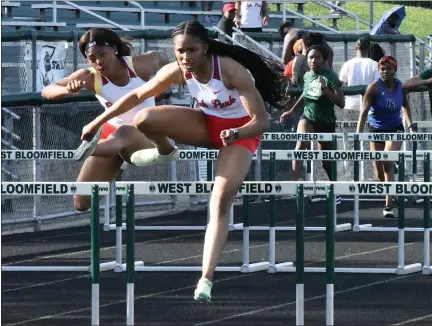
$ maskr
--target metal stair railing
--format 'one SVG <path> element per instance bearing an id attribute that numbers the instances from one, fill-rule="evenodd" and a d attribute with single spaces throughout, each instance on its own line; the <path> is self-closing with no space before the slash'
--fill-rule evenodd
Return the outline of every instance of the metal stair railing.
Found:
<path id="1" fill-rule="evenodd" d="M 93 11 L 89 10 L 70 1 L 66 1 L 60 0 L 68 5 L 73 7 L 92 16 L 101 20 L 113 26 L 125 31 L 131 30 L 127 28 L 122 25 L 118 24 L 113 21 L 93 12 Z M 57 22 L 57 0 L 53 0 L 53 22 Z"/>
<path id="2" fill-rule="evenodd" d="M 290 9 L 286 8 L 284 10 L 289 13 L 293 15 L 297 16 L 312 23 L 321 27 L 328 31 L 330 31 L 334 33 L 339 33 L 341 32 L 328 26 L 318 21 L 313 19 L 310 17 L 299 13 Z"/>

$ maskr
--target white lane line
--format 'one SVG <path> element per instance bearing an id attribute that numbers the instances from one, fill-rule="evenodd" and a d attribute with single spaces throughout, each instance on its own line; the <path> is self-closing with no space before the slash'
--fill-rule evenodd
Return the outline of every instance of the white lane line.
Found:
<path id="1" fill-rule="evenodd" d="M 393 324 L 390 326 L 398 326 L 407 325 L 411 323 L 422 321 L 429 318 L 432 318 L 432 314 L 428 314 L 430 315 L 427 315 L 411 319 L 407 320 L 404 321 L 399 323 Z"/>
<path id="2" fill-rule="evenodd" d="M 296 301 L 287 302 L 282 304 L 271 306 L 264 308 L 253 310 L 241 313 L 228 316 L 221 318 L 199 323 L 195 324 L 195 326 L 209 325 L 241 317 L 248 316 L 280 308 L 284 308 L 288 306 L 296 304 Z M 341 294 L 351 292 L 378 285 L 409 277 L 416 274 L 410 274 L 408 275 L 400 276 L 389 279 L 383 281 L 379 281 L 365 284 L 360 286 L 353 287 L 343 290 L 336 291 L 334 294 Z M 326 294 L 323 294 L 305 299 L 304 302 L 309 302 L 315 300 L 326 298 Z"/>

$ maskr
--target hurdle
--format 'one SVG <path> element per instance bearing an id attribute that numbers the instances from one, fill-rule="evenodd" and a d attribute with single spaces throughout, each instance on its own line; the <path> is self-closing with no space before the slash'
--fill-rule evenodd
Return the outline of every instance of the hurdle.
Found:
<path id="1" fill-rule="evenodd" d="M 380 186 L 385 194 L 402 196 L 407 195 L 412 195 L 415 188 L 426 198 L 425 202 L 429 202 L 429 198 L 432 194 L 432 182 L 421 183 L 395 182 L 385 184 L 379 183 L 373 183 L 333 182 L 329 183 L 276 181 L 268 182 L 251 182 L 245 181 L 238 192 L 245 196 L 259 194 L 272 196 L 279 195 L 296 195 L 297 200 L 296 229 L 296 263 L 284 263 L 275 265 L 277 272 L 296 272 L 296 317 L 297 325 L 303 325 L 304 319 L 304 273 L 309 272 L 317 273 L 326 272 L 326 325 L 334 325 L 334 287 L 335 273 L 364 273 L 368 274 L 387 273 L 405 275 L 422 271 L 424 275 L 429 275 L 430 270 L 429 251 L 424 256 L 424 263 L 405 264 L 404 239 L 404 203 L 399 208 L 398 265 L 394 268 L 371 268 L 367 267 L 345 268 L 335 268 L 335 229 L 334 220 L 335 196 L 338 194 L 365 195 L 365 185 L 370 188 Z M 160 266 L 136 267 L 134 260 L 134 236 L 135 228 L 133 196 L 143 194 L 164 195 L 168 193 L 198 195 L 211 193 L 213 182 L 122 182 L 117 185 L 116 194 L 121 195 L 126 195 L 127 227 L 128 236 L 126 253 L 127 257 L 125 268 L 127 275 L 127 325 L 133 325 L 134 321 L 133 309 L 134 301 L 134 293 L 133 276 L 136 271 L 201 271 L 201 267 L 188 267 L 179 269 L 173 266 Z M 326 195 L 326 267 L 318 267 L 304 268 L 304 195 L 317 194 Z M 425 234 L 425 248 L 431 246 Z M 228 271 L 228 269 L 216 268 L 216 271 Z M 238 267 L 229 271 L 239 271 Z M 320 185 L 314 188 L 313 185 Z"/>
<path id="2" fill-rule="evenodd" d="M 73 195 L 87 195 L 91 196 L 91 261 L 90 266 L 1 266 L 1 272 L 91 272 L 91 325 L 99 326 L 100 300 L 99 294 L 100 272 L 103 270 L 113 270 L 113 262 L 100 264 L 100 222 L 99 203 L 100 195 L 108 195 L 108 183 L 101 182 L 96 184 L 87 182 L 79 183 L 24 182 L 23 183 L 5 182 L 1 182 L 1 191 L 2 195 L 20 196 Z"/>
<path id="3" fill-rule="evenodd" d="M 380 189 L 371 195 L 393 195 L 402 196 L 421 195 L 429 198 L 432 194 L 432 182 L 417 183 L 405 182 L 378 183 L 368 182 L 356 183 L 342 181 L 344 182 L 330 182 L 335 188 L 332 195 L 363 195 L 372 193 L 368 189 Z M 117 185 L 116 194 L 125 195 L 128 185 L 134 184 L 134 194 L 138 195 L 147 194 L 157 195 L 176 194 L 183 194 L 198 195 L 211 193 L 213 182 L 122 182 Z M 398 222 L 398 265 L 394 268 L 365 268 L 361 267 L 351 268 L 335 268 L 335 272 L 350 273 L 388 273 L 405 274 L 422 271 L 422 263 L 417 263 L 409 265 L 405 264 L 404 248 L 405 240 L 405 206 L 403 201 L 398 208 L 399 215 Z M 296 195 L 298 182 L 283 181 L 279 182 L 247 182 L 240 187 L 239 193 L 243 195 L 255 195 L 259 194 L 272 196 L 279 195 Z M 201 266 L 138 266 L 135 271 L 201 271 Z M 300 182 L 303 186 L 303 195 L 309 195 L 316 194 L 328 196 L 326 182 Z M 291 262 L 275 264 L 269 259 L 263 267 L 268 264 L 268 272 L 295 272 L 295 267 L 292 267 Z M 245 272 L 239 266 L 227 267 L 221 266 L 215 271 L 238 271 Z M 310 267 L 305 269 L 306 272 L 324 272 L 323 268 Z M 327 207 L 335 205 L 335 198 L 327 198 Z M 329 209 L 327 215 L 334 214 L 334 208 Z M 425 212 L 425 220 L 430 218 L 430 212 Z M 424 227 L 430 231 L 430 222 Z M 425 259 L 424 265 L 430 266 L 429 262 Z M 430 246 L 429 242 L 425 243 L 425 248 Z M 326 233 L 330 225 L 326 223 Z M 298 211 L 302 211 L 302 207 L 298 207 Z M 269 238 L 273 237 L 270 233 Z"/>
<path id="4" fill-rule="evenodd" d="M 359 150 L 361 141 L 382 140 L 409 141 L 413 141 L 413 152 L 402 152 L 405 156 L 405 160 L 403 162 L 395 157 L 391 159 L 388 157 L 390 161 L 398 161 L 398 181 L 405 181 L 405 162 L 412 162 L 412 181 L 417 182 L 417 161 L 419 160 L 423 161 L 424 181 L 426 182 L 428 177 L 430 179 L 430 161 L 429 156 L 432 151 L 417 151 L 417 141 L 425 142 L 432 141 L 432 133 L 423 133 L 407 134 L 399 133 L 377 134 L 369 134 L 365 133 L 361 134 L 351 133 L 347 135 L 348 139 L 354 141 L 354 150 Z M 353 230 L 354 232 L 367 231 L 397 231 L 397 228 L 393 227 L 376 227 L 369 224 L 359 225 L 359 197 L 354 196 L 354 223 Z M 359 162 L 354 162 L 354 180 L 359 181 Z M 417 199 L 417 196 L 412 196 L 413 202 L 416 203 L 422 203 L 423 199 Z M 407 231 L 423 231 L 423 228 L 407 228 Z M 385 158 L 379 160 L 382 161 L 388 160 Z M 390 155 L 391 152 L 385 152 Z"/>

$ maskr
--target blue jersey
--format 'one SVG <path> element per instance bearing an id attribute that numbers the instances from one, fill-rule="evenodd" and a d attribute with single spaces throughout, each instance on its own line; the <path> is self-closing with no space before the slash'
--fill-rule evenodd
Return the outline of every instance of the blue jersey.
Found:
<path id="1" fill-rule="evenodd" d="M 403 125 L 401 107 L 402 109 L 404 96 L 402 87 L 402 83 L 400 80 L 396 79 L 397 86 L 395 91 L 393 92 L 388 91 L 384 86 L 380 77 L 378 80 L 378 92 L 376 98 L 369 111 L 368 116 L 368 121 L 371 127 L 377 129 L 392 129 Z"/>

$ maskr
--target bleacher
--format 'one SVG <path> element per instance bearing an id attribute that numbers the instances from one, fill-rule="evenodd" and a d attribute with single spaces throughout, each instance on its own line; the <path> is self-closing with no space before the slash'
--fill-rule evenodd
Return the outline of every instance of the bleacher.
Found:
<path id="1" fill-rule="evenodd" d="M 141 28 L 142 20 L 147 29 L 168 29 L 172 28 L 182 21 L 196 19 L 208 27 L 216 24 L 222 15 L 221 9 L 223 5 L 223 1 L 214 1 L 213 10 L 208 12 L 201 10 L 198 1 L 195 7 L 190 7 L 187 1 L 136 1 L 141 7 L 136 6 L 125 1 L 81 1 L 69 3 L 58 1 L 55 6 L 53 1 L 25 1 L 21 2 L 9 1 L 2 1 L 2 7 L 5 13 L 3 16 L 2 25 L 4 31 L 25 28 L 31 28 L 60 31 L 81 30 L 97 26 L 108 26 L 117 29 L 106 21 L 101 20 L 105 18 L 132 30 Z M 275 4 L 276 10 L 270 13 L 270 24 L 264 30 L 273 32 L 277 30 L 283 19 L 289 19 L 301 25 L 304 21 L 296 15 L 284 15 L 282 1 L 269 1 Z M 310 17 L 317 20 L 333 20 L 333 27 L 337 26 L 337 20 L 341 18 L 339 14 Z M 295 1 L 299 13 L 304 13 L 304 5 L 307 1 Z M 212 25 L 203 20 L 204 15 L 209 15 L 213 21 Z M 98 15 L 103 18 L 92 16 L 88 11 Z M 78 5 L 81 9 L 77 8 L 71 4 Z"/>

